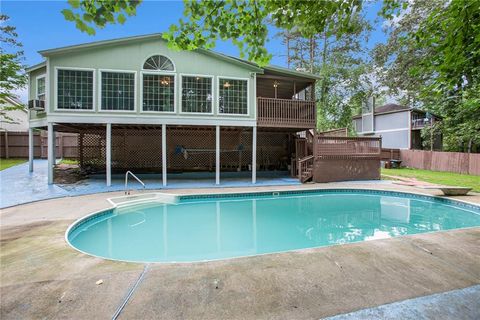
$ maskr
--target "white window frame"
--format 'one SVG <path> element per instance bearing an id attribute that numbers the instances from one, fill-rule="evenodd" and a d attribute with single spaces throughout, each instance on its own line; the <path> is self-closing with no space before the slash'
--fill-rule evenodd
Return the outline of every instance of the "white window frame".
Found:
<path id="1" fill-rule="evenodd" d="M 150 54 L 145 57 L 144 58 L 140 67 L 140 70 L 150 72 L 161 72 L 172 73 L 176 73 L 176 66 L 174 60 L 169 56 L 165 54 L 156 52 L 151 54 Z M 160 70 L 144 69 L 143 67 L 147 59 L 148 59 L 153 56 L 157 56 L 155 55 L 160 55 L 165 57 L 169 59 L 172 62 L 174 70 L 173 71 L 165 70 Z"/>
<path id="2" fill-rule="evenodd" d="M 47 91 L 46 74 L 44 73 L 45 74 L 38 75 L 35 79 L 35 99 L 37 100 L 41 100 L 37 97 L 39 96 L 38 89 L 38 82 L 40 79 L 44 79 L 45 81 L 45 91 L 43 95 L 44 95 L 44 100 L 46 103 Z"/>
<path id="3" fill-rule="evenodd" d="M 137 111 L 137 94 L 138 90 L 137 71 L 135 70 L 108 69 L 107 69 L 98 69 L 98 89 L 99 92 L 98 97 L 98 112 L 101 113 L 136 113 Z M 102 107 L 102 72 L 123 73 L 129 73 L 134 74 L 134 106 L 133 110 L 103 110 Z"/>
<path id="4" fill-rule="evenodd" d="M 213 115 L 215 114 L 216 106 L 216 100 L 214 80 L 215 76 L 211 75 L 199 74 L 191 74 L 181 73 L 179 74 L 180 80 L 178 81 L 179 83 L 179 113 L 181 114 L 194 115 Z M 211 80 L 212 92 L 211 91 L 212 97 L 212 105 L 211 112 L 186 112 L 182 110 L 183 99 L 182 98 L 183 80 L 183 76 L 190 77 L 197 77 L 210 78 Z"/>
<path id="5" fill-rule="evenodd" d="M 56 66 L 55 69 L 54 93 L 54 111 L 63 112 L 96 112 L 97 103 L 96 90 L 96 69 L 92 68 L 74 67 L 66 67 Z M 92 109 L 66 109 L 58 108 L 58 70 L 62 70 L 85 71 L 92 71 L 93 75 L 92 80 L 93 81 L 92 88 L 93 92 L 92 93 Z"/>
<path id="6" fill-rule="evenodd" d="M 217 107 L 217 115 L 222 117 L 224 116 L 229 117 L 233 116 L 238 117 L 249 117 L 250 115 L 250 78 L 237 77 L 219 76 L 217 78 L 217 90 L 216 94 L 217 100 L 216 99 Z M 220 81 L 221 79 L 226 80 L 246 80 L 247 82 L 247 114 L 231 113 L 221 113 L 220 110 L 220 92 L 219 94 L 220 88 Z"/>
<path id="7" fill-rule="evenodd" d="M 152 114 L 176 114 L 177 112 L 177 74 L 173 72 L 169 72 L 159 71 L 147 70 L 149 71 L 141 71 L 140 74 L 140 107 L 140 111 L 141 113 Z M 143 75 L 145 74 L 156 75 L 173 76 L 174 82 L 174 110 L 172 111 L 147 111 L 143 110 Z"/>

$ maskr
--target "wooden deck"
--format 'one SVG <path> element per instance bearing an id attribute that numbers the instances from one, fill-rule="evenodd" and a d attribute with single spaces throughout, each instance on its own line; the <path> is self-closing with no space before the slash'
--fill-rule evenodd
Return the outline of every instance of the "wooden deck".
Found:
<path id="1" fill-rule="evenodd" d="M 259 127 L 297 128 L 300 129 L 311 129 L 316 127 L 316 112 L 315 101 L 294 100 L 257 97 L 257 102 L 258 118 L 257 122 Z"/>

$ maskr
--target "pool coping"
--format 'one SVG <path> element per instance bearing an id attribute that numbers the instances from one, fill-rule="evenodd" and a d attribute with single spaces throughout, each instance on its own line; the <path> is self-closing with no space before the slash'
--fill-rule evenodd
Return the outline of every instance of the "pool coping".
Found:
<path id="1" fill-rule="evenodd" d="M 165 195 L 168 197 L 176 197 L 180 200 L 185 199 L 202 199 L 211 198 L 215 199 L 222 198 L 239 198 L 258 194 L 268 196 L 279 196 L 283 194 L 292 195 L 306 194 L 325 193 L 331 192 L 346 193 L 350 192 L 354 193 L 359 191 L 368 193 L 373 195 L 378 194 L 382 194 L 394 196 L 412 196 L 424 200 L 429 200 L 434 199 L 451 204 L 460 205 L 461 208 L 468 210 L 478 210 L 480 215 L 480 204 L 475 203 L 463 200 L 447 198 L 441 196 L 422 193 L 418 192 L 394 191 L 366 188 L 313 188 L 315 189 L 291 190 L 251 191 L 224 193 L 203 194 L 199 193 L 186 195 L 156 192 L 148 193 L 149 194 L 156 194 Z M 64 235 L 64 239 L 68 246 L 81 253 L 90 256 L 110 261 L 140 264 L 170 265 L 175 264 L 198 264 L 219 261 L 226 261 L 236 259 L 292 252 L 300 252 L 327 247 L 365 242 L 363 241 L 349 243 L 303 248 L 250 255 L 217 259 L 210 259 L 195 261 L 170 261 L 166 262 L 154 261 L 136 261 L 108 258 L 88 253 L 72 245 L 68 239 L 69 234 L 85 223 L 99 216 L 111 214 L 114 209 L 134 204 L 138 204 L 144 202 L 149 199 L 134 200 L 127 202 L 120 206 L 110 200 L 116 198 L 134 197 L 135 195 L 118 196 L 106 199 L 111 205 L 111 207 L 98 210 L 77 219 L 69 225 Z M 468 227 L 445 230 L 423 232 L 420 234 L 428 234 L 440 232 L 446 232 L 454 230 L 466 230 L 474 228 L 479 228 L 479 226 Z M 408 234 L 390 238 L 391 239 L 412 236 L 416 234 Z M 161 202 L 159 203 L 171 204 L 167 202 Z M 376 240 L 367 240 L 371 242 Z"/>

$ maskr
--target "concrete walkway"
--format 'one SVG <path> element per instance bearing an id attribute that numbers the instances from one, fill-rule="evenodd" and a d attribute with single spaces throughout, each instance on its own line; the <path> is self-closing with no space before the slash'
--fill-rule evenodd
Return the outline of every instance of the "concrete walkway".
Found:
<path id="1" fill-rule="evenodd" d="M 289 252 L 203 263 L 181 264 L 141 264 L 110 261 L 86 255 L 72 249 L 64 240 L 65 230 L 76 219 L 94 211 L 109 207 L 106 197 L 122 194 L 116 192 L 46 200 L 3 209 L 1 213 L 0 238 L 2 249 L 0 253 L 0 292 L 0 319 L 70 318 L 75 319 L 112 318 L 123 304 L 119 319 L 316 319 L 342 314 L 350 319 L 364 315 L 382 319 L 382 314 L 402 314 L 397 311 L 412 308 L 405 318 L 418 313 L 425 319 L 430 319 L 428 310 L 438 308 L 442 319 L 480 319 L 480 309 L 462 309 L 474 307 L 469 301 L 476 299 L 477 288 L 480 284 L 480 228 L 473 228 L 438 232 Z M 347 187 L 344 183 L 297 185 L 247 188 L 171 190 L 165 191 L 182 194 L 199 193 L 260 191 Z M 415 192 L 414 188 L 406 186 L 356 183 L 348 187 Z M 471 202 L 480 203 L 480 196 L 474 195 L 461 198 Z M 364 313 L 347 314 L 360 310 Z M 95 284 L 101 279 L 103 284 Z"/>
<path id="2" fill-rule="evenodd" d="M 47 184 L 47 160 L 34 160 L 34 172 L 29 173 L 28 168 L 28 162 L 0 171 L 0 208 L 3 208 L 35 201 L 62 197 L 83 195 L 124 190 L 124 181 L 122 176 L 117 176 L 112 179 L 112 185 L 107 187 L 103 178 L 91 179 L 83 180 L 75 184 L 63 185 L 58 184 L 50 185 Z M 146 189 L 153 190 L 158 190 L 198 188 L 211 188 L 244 187 L 254 186 L 249 177 L 244 178 L 230 177 L 225 173 L 225 177 L 221 177 L 221 185 L 215 185 L 215 178 L 204 177 L 187 179 L 173 178 L 169 178 L 167 187 L 163 187 L 160 174 L 157 179 L 147 178 L 146 182 Z M 301 185 L 297 179 L 282 176 L 260 177 L 257 180 L 256 186 Z M 131 188 L 142 188 L 139 184 L 132 180 Z"/>

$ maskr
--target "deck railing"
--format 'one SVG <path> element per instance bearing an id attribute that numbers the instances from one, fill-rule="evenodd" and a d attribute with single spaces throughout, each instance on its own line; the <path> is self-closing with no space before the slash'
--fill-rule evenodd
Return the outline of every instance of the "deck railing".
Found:
<path id="1" fill-rule="evenodd" d="M 285 99 L 266 98 L 258 97 L 257 99 L 258 121 L 258 126 L 265 127 L 303 128 L 307 129 L 316 127 L 316 110 L 314 101 L 293 100 Z"/>
<path id="2" fill-rule="evenodd" d="M 315 158 L 330 159 L 343 159 L 376 158 L 380 159 L 381 149 L 381 138 L 377 137 L 328 137 L 315 135 L 314 152 Z"/>

